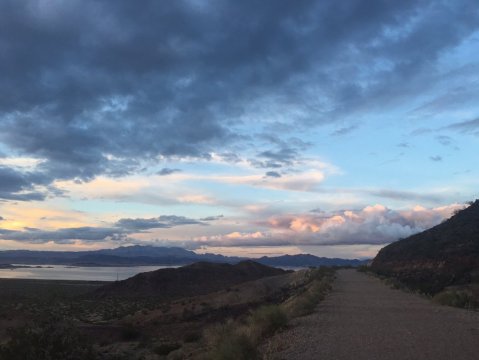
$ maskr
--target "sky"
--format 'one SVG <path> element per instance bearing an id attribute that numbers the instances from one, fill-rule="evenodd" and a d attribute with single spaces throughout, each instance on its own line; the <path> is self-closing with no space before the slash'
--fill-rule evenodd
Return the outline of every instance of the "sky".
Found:
<path id="1" fill-rule="evenodd" d="M 350 258 L 373 257 L 382 246 L 440 223 L 479 195 L 479 8 L 476 1 L 448 1 L 272 0 L 252 1 L 180 0 L 176 1 L 8 0 L 0 2 L 0 250 L 15 249 L 56 250 L 87 250 L 132 245 L 179 246 L 197 251 L 246 256 L 310 253 L 322 256 Z"/>

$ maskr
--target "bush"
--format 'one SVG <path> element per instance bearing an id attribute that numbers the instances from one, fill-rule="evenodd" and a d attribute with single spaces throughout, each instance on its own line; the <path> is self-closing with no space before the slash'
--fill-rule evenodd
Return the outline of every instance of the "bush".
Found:
<path id="1" fill-rule="evenodd" d="M 404 290 L 404 291 L 408 290 L 407 286 L 405 285 L 397 279 L 395 278 L 386 278 L 385 280 L 384 278 L 384 283 L 390 287 L 390 288 L 398 290 Z"/>
<path id="2" fill-rule="evenodd" d="M 86 339 L 72 324 L 65 321 L 51 321 L 45 323 L 35 324 L 12 331 L 11 340 L 0 348 L 0 360 L 50 360 L 54 359 L 71 360 L 93 360 L 98 358 L 93 349 Z"/>
<path id="3" fill-rule="evenodd" d="M 442 305 L 444 305 L 462 308 L 473 308 L 477 305 L 471 293 L 461 290 L 446 290 L 442 292 L 437 294 L 433 298 L 434 301 Z"/>
<path id="4" fill-rule="evenodd" d="M 283 309 L 277 305 L 266 305 L 257 309 L 253 312 L 249 318 L 249 322 L 258 333 L 257 336 L 267 336 L 273 334 L 277 330 L 282 327 L 286 325 L 288 321 L 287 316 Z"/>
<path id="5" fill-rule="evenodd" d="M 183 342 L 188 343 L 196 342 L 200 340 L 201 338 L 201 333 L 197 332 L 188 332 L 184 334 L 183 338 Z"/>
<path id="6" fill-rule="evenodd" d="M 134 341 L 140 338 L 141 334 L 139 330 L 135 328 L 131 325 L 130 324 L 121 329 L 121 337 L 123 341 Z"/>
<path id="7" fill-rule="evenodd" d="M 154 352 L 159 355 L 167 355 L 173 351 L 179 349 L 181 346 L 179 344 L 175 343 L 168 343 L 166 344 L 162 344 L 155 347 Z"/>
<path id="8" fill-rule="evenodd" d="M 369 266 L 365 265 L 361 265 L 357 267 L 357 271 L 360 272 L 367 273 L 371 272 L 371 268 Z"/>
<path id="9" fill-rule="evenodd" d="M 245 328 L 232 321 L 228 321 L 227 323 L 215 326 L 208 331 L 205 336 L 212 348 L 207 359 L 216 360 L 253 360 L 259 358 L 255 343 L 245 330 Z"/>
<path id="10" fill-rule="evenodd" d="M 259 358 L 258 352 L 256 346 L 246 334 L 233 331 L 224 335 L 210 354 L 210 360 L 253 360 Z"/>
<path id="11" fill-rule="evenodd" d="M 312 313 L 315 309 L 319 302 L 323 300 L 326 294 L 331 288 L 331 283 L 333 279 L 332 275 L 327 274 L 323 274 L 323 277 L 319 280 L 317 279 L 313 281 L 308 289 L 299 295 L 294 298 L 287 304 L 288 314 L 291 317 L 295 317 L 307 315 Z"/>

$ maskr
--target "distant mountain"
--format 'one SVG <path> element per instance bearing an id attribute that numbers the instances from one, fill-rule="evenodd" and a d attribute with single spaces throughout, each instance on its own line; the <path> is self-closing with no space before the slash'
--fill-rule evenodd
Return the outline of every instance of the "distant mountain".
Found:
<path id="1" fill-rule="evenodd" d="M 286 255 L 275 257 L 264 257 L 254 260 L 260 263 L 271 266 L 288 267 L 305 267 L 310 266 L 314 267 L 323 266 L 351 266 L 356 267 L 365 264 L 367 261 L 355 259 L 349 260 L 351 259 L 330 258 L 320 257 L 308 254 L 300 254 L 296 255 Z"/>
<path id="2" fill-rule="evenodd" d="M 371 266 L 376 272 L 395 277 L 410 286 L 432 294 L 440 292 L 445 286 L 475 283 L 479 283 L 479 200 L 477 200 L 467 208 L 459 212 L 446 221 L 428 230 L 391 244 L 381 249 L 373 261 Z"/>
<path id="3" fill-rule="evenodd" d="M 100 288 L 95 291 L 95 295 L 99 297 L 138 297 L 151 296 L 159 298 L 163 300 L 171 300 L 183 297 L 201 295 L 224 289 L 237 284 L 266 277 L 285 274 L 285 270 L 267 266 L 251 261 L 242 261 L 234 265 L 222 263 L 218 263 L 200 262 L 178 268 L 169 268 L 148 272 L 138 274 L 128 279 L 111 283 Z"/>
<path id="4" fill-rule="evenodd" d="M 91 251 L 68 252 L 56 251 L 39 251 L 17 250 L 0 251 L 0 264 L 20 264 L 37 265 L 42 264 L 84 266 L 129 266 L 152 265 L 185 265 L 200 261 L 235 264 L 248 258 L 231 257 L 215 254 L 200 254 L 178 247 L 135 246 L 131 246 Z M 318 257 L 307 254 L 299 255 L 288 255 L 276 257 L 264 257 L 254 260 L 260 263 L 271 266 L 286 267 L 329 266 L 359 266 L 365 261 Z"/>
<path id="5" fill-rule="evenodd" d="M 180 247 L 163 247 L 147 246 L 135 245 L 133 246 L 122 247 L 111 249 L 104 249 L 96 251 L 97 253 L 102 254 L 118 256 L 129 257 L 163 257 L 167 256 L 169 257 L 184 258 L 193 257 L 198 254 Z"/>

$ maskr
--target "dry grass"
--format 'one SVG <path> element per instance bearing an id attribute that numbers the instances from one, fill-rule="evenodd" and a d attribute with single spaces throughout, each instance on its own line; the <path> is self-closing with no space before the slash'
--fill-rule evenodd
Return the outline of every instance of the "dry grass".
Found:
<path id="1" fill-rule="evenodd" d="M 325 296 L 331 289 L 331 284 L 334 278 L 334 270 L 327 268 L 321 268 L 319 269 L 312 270 L 311 281 L 308 287 L 303 292 L 296 295 L 287 300 L 283 305 L 284 308 L 289 318 L 292 318 L 309 314 L 313 312 L 319 302 L 323 300 Z"/>
<path id="2" fill-rule="evenodd" d="M 287 326 L 288 321 L 292 318 L 313 312 L 317 305 L 331 288 L 331 284 L 334 277 L 334 270 L 322 268 L 309 270 L 307 282 L 292 296 L 285 301 L 279 304 L 261 306 L 255 310 L 245 319 L 235 321 L 231 320 L 225 323 L 213 327 L 206 331 L 204 336 L 210 349 L 206 359 L 218 360 L 237 359 L 249 359 L 253 360 L 259 357 L 257 347 L 265 338 L 272 335 L 277 331 Z"/>
<path id="3" fill-rule="evenodd" d="M 434 301 L 442 305 L 457 307 L 461 308 L 472 309 L 478 306 L 471 292 L 464 290 L 455 290 L 449 289 L 451 290 L 446 290 L 441 292 L 437 294 L 433 297 L 433 301 Z"/>

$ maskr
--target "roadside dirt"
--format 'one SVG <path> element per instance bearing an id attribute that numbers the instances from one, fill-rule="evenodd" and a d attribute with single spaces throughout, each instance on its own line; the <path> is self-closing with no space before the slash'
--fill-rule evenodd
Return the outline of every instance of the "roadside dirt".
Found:
<path id="1" fill-rule="evenodd" d="M 352 270 L 339 270 L 331 294 L 319 306 L 314 314 L 296 320 L 291 328 L 273 337 L 263 348 L 264 358 L 278 360 L 283 359 L 354 360 L 407 360 L 449 360 L 453 359 L 470 360 L 479 360 L 479 312 L 475 312 L 433 304 L 430 300 L 398 290 L 390 289 L 378 279 Z"/>

